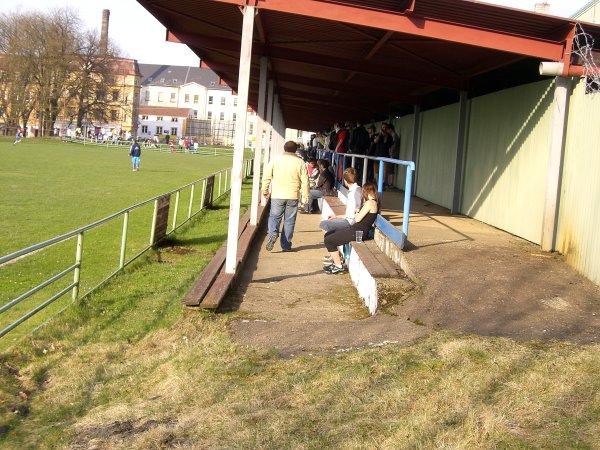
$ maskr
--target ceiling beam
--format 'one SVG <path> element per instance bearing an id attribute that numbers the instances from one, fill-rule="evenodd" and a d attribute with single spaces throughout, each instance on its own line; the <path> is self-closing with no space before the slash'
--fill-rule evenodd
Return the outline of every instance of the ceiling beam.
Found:
<path id="1" fill-rule="evenodd" d="M 320 54 L 271 45 L 262 45 L 258 42 L 253 45 L 252 51 L 255 56 L 267 56 L 271 59 L 276 59 L 290 61 L 301 64 L 309 64 L 315 66 L 361 73 L 374 74 L 396 80 L 410 81 L 414 83 L 432 85 L 460 90 L 465 89 L 466 82 L 458 76 L 441 75 L 425 71 L 417 71 L 405 66 L 400 72 L 396 66 L 370 62 L 368 65 L 359 65 L 355 59 L 347 59 L 324 54 Z M 232 51 L 239 51 L 240 42 L 233 39 L 218 38 L 194 33 L 173 32 L 169 31 L 166 39 L 172 42 L 181 42 L 199 50 L 206 49 Z"/>
<path id="2" fill-rule="evenodd" d="M 370 9 L 348 4 L 336 3 L 325 0 L 263 0 L 257 3 L 257 10 L 266 10 L 310 17 L 373 28 L 388 30 L 401 33 L 480 47 L 556 61 L 562 60 L 565 54 L 565 40 L 560 42 L 541 39 L 535 37 L 518 35 L 498 30 L 484 29 L 462 23 L 449 23 L 434 17 L 420 17 L 412 13 L 404 14 L 391 11 L 385 11 Z M 240 0 L 211 0 L 216 2 L 240 5 Z M 563 37 L 566 41 L 567 34 Z"/>

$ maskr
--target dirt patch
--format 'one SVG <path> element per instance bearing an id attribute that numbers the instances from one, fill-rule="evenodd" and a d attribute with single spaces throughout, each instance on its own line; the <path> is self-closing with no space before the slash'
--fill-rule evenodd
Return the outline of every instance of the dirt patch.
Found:
<path id="1" fill-rule="evenodd" d="M 123 421 L 115 421 L 105 425 L 84 428 L 78 433 L 72 444 L 71 450 L 97 450 L 111 448 L 113 444 L 121 443 L 135 435 L 140 434 L 162 425 L 174 426 L 178 421 L 170 419 L 141 421 L 143 419 L 131 419 Z M 170 442 L 161 442 L 160 448 L 170 447 L 175 443 L 167 436 L 166 440 Z"/>

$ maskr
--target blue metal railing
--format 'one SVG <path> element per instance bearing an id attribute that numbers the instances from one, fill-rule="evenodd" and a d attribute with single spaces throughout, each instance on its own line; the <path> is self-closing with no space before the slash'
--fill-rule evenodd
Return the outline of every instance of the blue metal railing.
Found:
<path id="1" fill-rule="evenodd" d="M 404 192 L 403 219 L 402 232 L 404 235 L 405 241 L 408 236 L 410 208 L 410 204 L 412 193 L 412 183 L 413 173 L 416 167 L 414 162 L 390 158 L 377 157 L 355 154 L 349 154 L 326 152 L 319 152 L 317 157 L 331 160 L 336 176 L 336 180 L 339 189 L 342 182 L 337 179 L 337 170 L 341 165 L 342 173 L 346 168 L 350 160 L 351 167 L 355 167 L 357 159 L 363 159 L 362 170 L 362 184 L 366 183 L 368 172 L 368 160 L 379 162 L 379 166 L 377 180 L 377 187 L 379 195 L 383 196 L 385 165 L 388 164 L 402 166 L 406 166 L 406 176 Z"/>

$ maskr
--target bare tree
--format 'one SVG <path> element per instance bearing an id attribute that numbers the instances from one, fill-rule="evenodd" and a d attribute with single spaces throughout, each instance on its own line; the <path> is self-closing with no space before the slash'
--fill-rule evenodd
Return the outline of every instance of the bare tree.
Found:
<path id="1" fill-rule="evenodd" d="M 82 31 L 81 22 L 75 10 L 68 8 L 58 8 L 46 13 L 26 13 L 0 14 L 0 95 L 0 114 L 5 115 L 5 122 L 16 125 L 21 122 L 26 126 L 32 112 L 36 110 L 42 135 L 52 135 L 55 122 L 60 115 L 77 121 L 77 125 L 81 126 L 85 117 L 96 117 L 105 121 L 111 81 L 111 61 L 118 53 L 111 47 L 107 53 L 100 52 L 98 32 Z"/>

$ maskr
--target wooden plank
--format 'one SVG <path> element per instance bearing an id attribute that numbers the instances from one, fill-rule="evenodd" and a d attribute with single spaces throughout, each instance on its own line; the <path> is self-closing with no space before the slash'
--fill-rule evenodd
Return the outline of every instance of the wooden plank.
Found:
<path id="1" fill-rule="evenodd" d="M 206 309 L 216 309 L 225 296 L 235 277 L 235 275 L 221 271 L 215 280 L 210 289 L 205 296 L 200 305 L 201 308 Z"/>
<path id="2" fill-rule="evenodd" d="M 226 255 L 226 245 L 224 244 L 215 254 L 204 269 L 192 287 L 185 296 L 182 302 L 188 306 L 196 306 L 200 304 L 214 282 L 224 264 Z"/>

